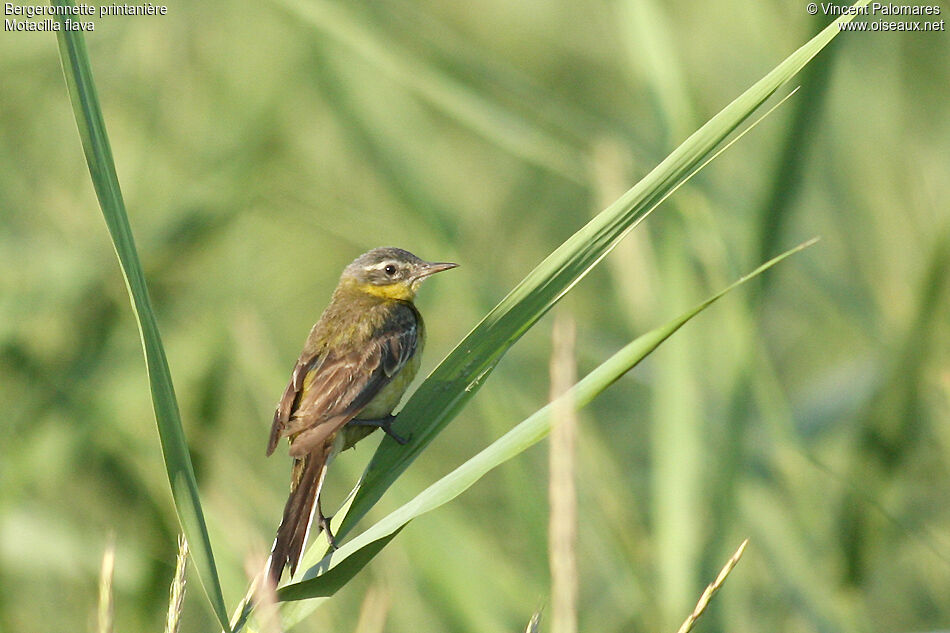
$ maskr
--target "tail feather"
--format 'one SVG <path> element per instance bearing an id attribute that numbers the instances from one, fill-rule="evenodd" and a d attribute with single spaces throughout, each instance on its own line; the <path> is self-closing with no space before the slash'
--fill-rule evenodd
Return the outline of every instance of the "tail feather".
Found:
<path id="1" fill-rule="evenodd" d="M 285 506 L 281 523 L 278 529 L 271 555 L 269 573 L 274 585 L 279 583 L 284 567 L 289 565 L 293 576 L 299 562 L 308 538 L 314 513 L 317 509 L 317 502 L 326 470 L 326 456 L 317 451 L 294 461 L 291 493 Z"/>

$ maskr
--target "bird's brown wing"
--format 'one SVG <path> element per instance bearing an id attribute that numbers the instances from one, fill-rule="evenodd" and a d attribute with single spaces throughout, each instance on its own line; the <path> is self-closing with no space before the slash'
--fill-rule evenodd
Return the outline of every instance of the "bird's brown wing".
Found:
<path id="1" fill-rule="evenodd" d="M 344 351 L 330 349 L 308 354 L 306 349 L 297 363 L 289 383 L 275 413 L 267 454 L 271 454 L 281 437 L 293 436 L 291 456 L 298 457 L 308 454 L 359 413 L 409 360 L 417 347 L 418 325 L 413 312 L 391 320 L 390 327 L 382 328 L 379 334 L 358 348 Z"/>

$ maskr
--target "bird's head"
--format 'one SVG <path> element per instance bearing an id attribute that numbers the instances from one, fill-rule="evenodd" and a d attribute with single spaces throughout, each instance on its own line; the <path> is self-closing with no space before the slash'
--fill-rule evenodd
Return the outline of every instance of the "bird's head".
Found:
<path id="1" fill-rule="evenodd" d="M 345 268 L 341 277 L 341 285 L 353 286 L 360 291 L 385 299 L 412 301 L 418 288 L 425 279 L 433 274 L 456 267 L 456 263 L 427 262 L 407 251 L 392 247 L 380 247 L 369 251 L 361 255 Z"/>

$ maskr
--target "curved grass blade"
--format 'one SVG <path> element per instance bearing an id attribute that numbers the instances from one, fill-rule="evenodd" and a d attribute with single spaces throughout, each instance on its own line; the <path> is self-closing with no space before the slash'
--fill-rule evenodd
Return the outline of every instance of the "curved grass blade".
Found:
<path id="1" fill-rule="evenodd" d="M 405 527 L 405 523 L 384 536 L 375 540 L 352 552 L 324 573 L 310 580 L 303 581 L 285 586 L 277 591 L 277 597 L 279 601 L 293 601 L 316 597 L 329 597 L 341 588 L 363 568 Z M 310 584 L 318 579 L 318 583 Z"/>
<path id="2" fill-rule="evenodd" d="M 62 65 L 84 152 L 94 186 L 128 290 L 142 341 L 153 403 L 166 469 L 181 527 L 191 548 L 192 558 L 216 618 L 227 628 L 227 614 L 199 498 L 195 477 L 180 419 L 180 415 L 166 358 L 120 190 L 110 146 L 83 37 L 80 32 L 66 30 L 64 23 L 57 35 Z M 53 5 L 63 7 L 74 6 L 72 0 L 53 0 Z M 61 15 L 56 18 L 62 21 L 66 18 Z"/>
<path id="3" fill-rule="evenodd" d="M 584 406 L 640 362 L 684 325 L 730 291 L 767 270 L 781 261 L 815 243 L 815 238 L 787 251 L 765 263 L 693 308 L 661 326 L 641 335 L 591 372 L 558 399 L 542 408 L 463 464 L 339 549 L 328 554 L 321 565 L 329 569 L 321 575 L 289 585 L 278 591 L 278 599 L 284 601 L 328 596 L 350 579 L 410 521 L 447 503 L 466 490 L 491 470 L 521 453 L 548 435 L 551 429 L 551 410 L 562 403 L 577 409 Z M 312 568 L 306 575 L 314 573 Z"/>
<path id="4" fill-rule="evenodd" d="M 621 238 L 677 189 L 718 154 L 717 148 L 779 88 L 800 70 L 840 32 L 839 24 L 851 21 L 853 14 L 840 17 L 786 59 L 696 131 L 645 177 L 566 241 L 524 278 L 466 337 L 440 364 L 409 400 L 399 414 L 400 427 L 411 431 L 413 440 L 404 447 L 387 438 L 380 445 L 366 470 L 352 505 L 336 535 L 341 540 L 379 499 L 389 487 L 470 399 L 510 347 L 613 248 Z M 855 6 L 867 5 L 867 0 L 859 0 Z"/>

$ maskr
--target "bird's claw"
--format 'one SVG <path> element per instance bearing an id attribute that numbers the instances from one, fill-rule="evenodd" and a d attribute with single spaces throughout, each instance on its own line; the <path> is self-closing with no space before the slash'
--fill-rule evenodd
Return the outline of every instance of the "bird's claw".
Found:
<path id="1" fill-rule="evenodd" d="M 334 550 L 338 549 L 335 537 L 331 531 L 330 522 L 333 517 L 327 517 L 323 515 L 322 511 L 318 511 L 318 526 L 325 532 L 330 548 Z"/>
<path id="2" fill-rule="evenodd" d="M 409 438 L 405 438 L 399 435 L 391 429 L 391 423 L 392 419 L 388 420 L 385 424 L 380 426 L 384 433 L 390 437 L 400 445 L 405 445 L 411 438 L 411 433 Z"/>
<path id="3" fill-rule="evenodd" d="M 412 436 L 405 438 L 397 434 L 392 428 L 392 424 L 396 420 L 396 416 L 390 415 L 382 419 L 366 420 L 352 420 L 347 424 L 355 426 L 369 426 L 381 428 L 385 434 L 401 445 L 405 445 Z"/>

